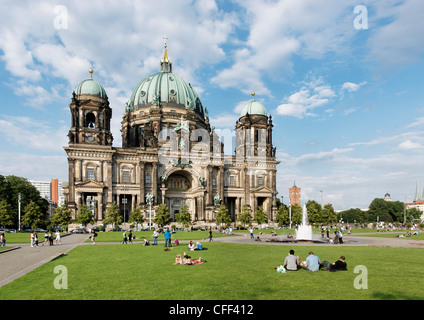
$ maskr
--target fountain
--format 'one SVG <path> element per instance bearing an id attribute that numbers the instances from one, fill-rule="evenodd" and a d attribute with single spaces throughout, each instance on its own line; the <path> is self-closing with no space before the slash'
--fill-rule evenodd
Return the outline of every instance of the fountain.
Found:
<path id="1" fill-rule="evenodd" d="M 272 242 L 294 243 L 301 242 L 305 242 L 324 243 L 328 243 L 328 239 L 322 239 L 316 238 L 314 239 L 312 231 L 312 226 L 308 224 L 308 215 L 306 206 L 304 203 L 302 214 L 302 219 L 301 223 L 296 230 L 296 235 L 295 239 L 289 238 L 286 236 L 279 236 L 272 239 L 269 239 L 265 241 Z"/>
<path id="2" fill-rule="evenodd" d="M 300 225 L 298 227 L 296 231 L 296 239 L 299 240 L 312 240 L 312 226 L 308 224 L 308 215 L 306 206 L 304 203 L 302 214 L 302 221 Z"/>

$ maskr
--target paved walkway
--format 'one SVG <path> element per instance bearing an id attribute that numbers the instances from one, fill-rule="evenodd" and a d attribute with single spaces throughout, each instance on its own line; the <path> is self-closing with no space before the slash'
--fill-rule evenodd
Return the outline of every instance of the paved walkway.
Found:
<path id="1" fill-rule="evenodd" d="M 18 249 L 0 253 L 0 287 L 16 279 L 59 256 L 64 254 L 78 245 L 91 245 L 91 243 L 83 243 L 88 239 L 88 235 L 73 234 L 66 236 L 61 236 L 62 244 L 50 246 L 31 247 L 29 243 L 25 244 L 11 245 Z M 284 239 L 284 236 L 274 237 L 267 235 L 260 235 L 261 241 L 255 241 L 250 238 L 250 234 L 244 233 L 239 235 L 230 237 L 217 237 L 213 238 L 214 242 L 221 242 L 251 244 L 273 245 L 306 246 L 373 246 L 394 247 L 417 248 L 424 249 L 424 241 L 408 239 L 356 236 L 344 236 L 344 244 L 317 243 L 300 241 L 301 242 L 271 242 L 266 240 Z M 96 242 L 96 245 L 106 245 L 111 243 Z M 204 240 L 203 243 L 207 243 L 208 240 Z M 187 241 L 180 241 L 183 243 L 189 242 Z M 255 233 L 255 237 L 259 236 Z"/>
<path id="2" fill-rule="evenodd" d="M 0 250 L 0 287 L 14 280 L 61 255 L 72 249 L 76 246 L 80 244 L 88 238 L 88 235 L 78 235 L 61 236 L 61 244 L 50 246 L 49 245 L 43 246 L 39 243 L 39 247 L 31 247 L 30 244 L 8 244 L 16 249 L 5 252 Z"/>

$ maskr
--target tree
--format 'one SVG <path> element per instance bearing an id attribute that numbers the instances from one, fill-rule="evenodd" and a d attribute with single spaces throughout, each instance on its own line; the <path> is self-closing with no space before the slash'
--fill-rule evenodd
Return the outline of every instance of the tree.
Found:
<path id="1" fill-rule="evenodd" d="M 343 221 L 353 223 L 353 222 L 360 223 L 368 222 L 369 221 L 367 212 L 365 212 L 358 208 L 352 208 L 347 210 L 339 212 L 339 216 L 343 218 Z M 333 222 L 335 221 L 330 221 Z"/>
<path id="2" fill-rule="evenodd" d="M 34 202 L 32 201 L 23 209 L 24 215 L 22 218 L 22 224 L 32 226 L 30 227 L 34 229 L 40 226 L 41 226 L 44 221 L 44 214 L 42 213 L 40 207 Z"/>
<path id="3" fill-rule="evenodd" d="M 55 226 L 59 225 L 62 227 L 70 224 L 71 220 L 71 210 L 69 210 L 65 204 L 60 205 L 62 206 L 57 207 L 55 212 L 52 216 L 51 221 L 50 219 L 51 225 Z"/>
<path id="4" fill-rule="evenodd" d="M 108 224 L 112 224 L 113 229 L 117 223 L 119 225 L 122 221 L 122 217 L 120 214 L 118 206 L 114 203 L 113 203 L 106 209 L 105 214 L 105 219 L 104 217 L 103 222 L 106 226 Z"/>
<path id="5" fill-rule="evenodd" d="M 295 224 L 300 224 L 302 220 L 302 210 L 303 210 L 301 206 L 297 204 L 296 204 L 292 206 L 291 207 L 291 211 L 292 223 Z"/>
<path id="6" fill-rule="evenodd" d="M 310 224 L 315 223 L 322 222 L 321 219 L 322 218 L 321 215 L 322 209 L 320 204 L 313 200 L 309 200 L 306 204 L 306 206 L 308 214 L 308 220 Z"/>
<path id="7" fill-rule="evenodd" d="M 188 227 L 191 223 L 191 218 L 190 213 L 188 210 L 188 206 L 184 204 L 184 205 L 180 207 L 180 211 L 175 216 L 175 220 L 180 223 L 183 224 L 184 227 Z"/>
<path id="8" fill-rule="evenodd" d="M 228 210 L 226 206 L 223 204 L 222 203 L 216 215 L 216 223 L 219 224 L 228 224 L 231 222 L 231 218 L 229 214 L 228 215 Z"/>
<path id="9" fill-rule="evenodd" d="M 279 226 L 281 227 L 284 225 L 289 225 L 290 221 L 289 216 L 289 212 L 288 207 L 282 204 L 281 204 L 278 209 L 276 216 L 276 220 Z"/>
<path id="10" fill-rule="evenodd" d="M 37 204 L 43 214 L 43 220 L 48 210 L 49 205 L 47 200 L 40 197 L 39 191 L 28 181 L 24 178 L 11 175 L 7 177 L 0 175 L 0 199 L 5 200 L 9 204 L 11 209 L 10 214 L 13 220 L 13 224 L 18 225 L 18 194 L 21 193 L 21 208 L 25 208 L 31 201 Z"/>
<path id="11" fill-rule="evenodd" d="M 154 221 L 157 225 L 162 226 L 169 224 L 171 221 L 171 217 L 167 206 L 165 205 L 167 204 L 160 204 L 157 209 L 156 212 L 155 216 Z"/>
<path id="12" fill-rule="evenodd" d="M 337 214 L 334 209 L 332 205 L 333 204 L 326 204 L 325 206 L 324 204 L 324 208 L 321 212 L 321 218 L 320 222 L 326 223 L 330 223 L 337 222 Z"/>
<path id="13" fill-rule="evenodd" d="M 406 210 L 406 221 L 410 222 L 414 219 L 420 219 L 420 218 L 423 213 L 418 209 L 414 207 L 415 208 L 410 208 Z M 403 220 L 402 221 L 403 223 Z"/>
<path id="14" fill-rule="evenodd" d="M 377 221 L 377 216 L 379 221 L 390 222 L 397 222 L 395 221 L 403 222 L 404 210 L 404 204 L 399 201 L 390 202 L 392 201 L 386 201 L 380 198 L 375 198 L 370 204 L 368 213 L 371 221 Z"/>
<path id="15" fill-rule="evenodd" d="M 129 222 L 135 222 L 137 227 L 138 224 L 142 224 L 144 221 L 144 216 L 140 207 L 141 206 L 136 205 L 136 206 L 130 214 Z"/>
<path id="16" fill-rule="evenodd" d="M 257 211 L 255 212 L 254 217 L 254 221 L 259 225 L 267 222 L 268 221 L 268 217 L 264 210 L 262 206 L 259 206 Z"/>
<path id="17" fill-rule="evenodd" d="M 6 200 L 1 200 L 0 203 L 0 226 L 1 226 L 5 227 L 13 224 L 13 220 L 11 216 L 11 208 L 9 204 L 8 204 Z"/>
<path id="18" fill-rule="evenodd" d="M 239 221 L 244 227 L 253 225 L 252 224 L 252 217 L 250 208 L 246 205 L 244 205 L 241 212 L 239 213 L 237 221 Z"/>
<path id="19" fill-rule="evenodd" d="M 81 224 L 84 226 L 85 226 L 90 223 L 94 223 L 95 222 L 92 211 L 90 210 L 86 204 L 83 204 L 77 212 L 76 221 L 76 222 Z"/>

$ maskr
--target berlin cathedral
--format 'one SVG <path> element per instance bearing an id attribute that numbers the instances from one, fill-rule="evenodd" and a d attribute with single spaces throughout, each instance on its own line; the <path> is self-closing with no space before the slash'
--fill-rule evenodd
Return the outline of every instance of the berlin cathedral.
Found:
<path id="1" fill-rule="evenodd" d="M 269 220 L 274 222 L 277 210 L 276 174 L 277 170 L 276 150 L 272 142 L 272 117 L 267 115 L 265 107 L 254 99 L 254 92 L 251 100 L 243 109 L 238 120 L 231 140 L 235 141 L 234 154 L 225 156 L 222 140 L 210 123 L 207 108 L 203 106 L 199 96 L 188 82 L 172 72 L 172 64 L 168 57 L 166 41 L 163 56 L 160 62 L 159 72 L 148 76 L 138 83 L 126 105 L 121 124 L 122 147 L 114 147 L 110 124 L 112 116 L 112 110 L 105 90 L 93 77 L 93 69 L 90 78 L 81 82 L 73 93 L 70 105 L 71 127 L 68 134 L 69 144 L 64 148 L 67 154 L 69 167 L 69 182 L 64 189 L 67 207 L 72 211 L 73 220 L 81 205 L 86 204 L 92 209 L 96 223 L 101 223 L 107 208 L 113 203 L 117 204 L 124 219 L 128 221 L 130 212 L 137 206 L 141 207 L 145 217 L 160 204 L 165 203 L 173 220 L 184 204 L 188 206 L 193 224 L 204 224 L 213 223 L 220 205 L 225 204 L 234 223 L 245 205 L 253 214 L 261 205 Z"/>

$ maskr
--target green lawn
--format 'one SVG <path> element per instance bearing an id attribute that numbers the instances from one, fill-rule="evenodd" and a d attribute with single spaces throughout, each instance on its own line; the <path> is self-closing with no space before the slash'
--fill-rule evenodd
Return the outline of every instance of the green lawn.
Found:
<path id="1" fill-rule="evenodd" d="M 80 246 L 72 250 L 67 254 L 0 288 L 0 300 L 7 299 L 37 299 L 54 300 L 93 299 L 214 300 L 278 300 L 293 299 L 297 300 L 312 299 L 326 300 L 409 299 L 424 299 L 422 268 L 424 261 L 424 255 L 421 249 L 377 247 L 351 247 L 333 246 L 313 247 L 314 252 L 323 260 L 334 262 L 342 255 L 346 256 L 349 270 L 335 273 L 323 271 L 313 272 L 302 270 L 278 274 L 274 268 L 281 264 L 291 246 L 249 244 L 235 244 L 214 242 L 204 244 L 209 250 L 191 253 L 193 258 L 204 257 L 208 263 L 193 266 L 173 265 L 175 254 L 186 252 L 186 246 L 172 247 L 171 251 L 164 251 L 163 245 L 146 247 L 139 244 L 129 245 L 114 244 L 108 245 L 90 245 Z M 59 265 L 66 266 L 68 274 L 68 289 L 54 289 L 54 281 L 58 274 L 54 273 L 54 268 Z M 368 289 L 354 289 L 354 279 L 364 273 L 354 273 L 354 268 L 359 265 L 366 266 L 368 274 Z M 294 246 L 295 254 L 304 260 L 311 248 L 307 246 Z"/>
<path id="2" fill-rule="evenodd" d="M 9 244 L 20 244 L 25 243 L 29 244 L 30 242 L 30 237 L 31 233 L 27 232 L 20 232 L 16 233 L 5 233 L 6 242 L 6 246 Z M 38 235 L 39 239 L 39 243 L 43 243 L 44 241 L 44 232 L 39 232 Z M 61 235 L 67 234 L 65 233 L 61 233 Z M 54 239 L 55 239 L 55 235 L 53 234 Z"/>
<path id="3" fill-rule="evenodd" d="M 377 237 L 388 238 L 404 239 L 417 240 L 424 240 L 424 233 L 420 231 L 419 231 L 418 235 L 413 235 L 406 237 L 406 232 L 404 231 L 393 231 L 391 232 L 384 232 L 369 234 L 356 234 L 355 236 Z M 401 238 L 400 235 L 404 235 Z"/>
<path id="4" fill-rule="evenodd" d="M 190 232 L 182 231 L 177 231 L 174 233 L 172 233 L 172 244 L 176 238 L 180 241 L 185 241 L 189 240 L 198 241 L 202 241 L 205 239 L 209 240 L 209 231 L 194 231 Z M 99 232 L 96 238 L 96 242 L 122 242 L 123 236 L 123 231 L 116 231 L 114 232 Z M 145 238 L 153 243 L 153 231 L 137 231 L 132 233 L 135 238 L 132 242 L 137 242 L 144 241 L 144 237 Z M 229 237 L 230 235 L 221 234 L 220 232 L 213 232 L 213 238 L 220 237 Z M 163 233 L 158 236 L 158 241 L 164 241 L 164 235 Z M 89 236 L 87 233 L 87 238 Z M 86 241 L 91 241 L 90 239 Z"/>

